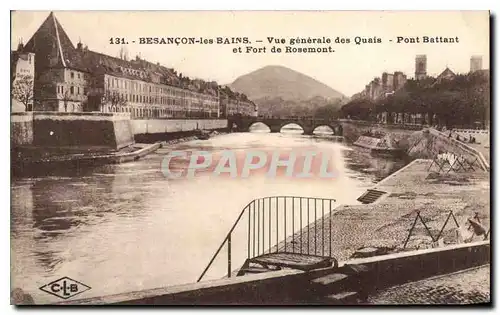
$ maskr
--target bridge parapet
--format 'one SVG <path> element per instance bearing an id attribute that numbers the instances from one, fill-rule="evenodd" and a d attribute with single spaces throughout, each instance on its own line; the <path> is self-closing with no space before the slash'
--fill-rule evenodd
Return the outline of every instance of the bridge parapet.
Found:
<path id="1" fill-rule="evenodd" d="M 251 126 L 256 123 L 261 123 L 269 127 L 272 133 L 278 133 L 285 126 L 289 124 L 297 124 L 304 130 L 304 134 L 312 134 L 317 127 L 324 126 L 330 127 L 336 135 L 342 135 L 342 127 L 340 121 L 333 119 L 306 117 L 281 117 L 283 118 L 275 117 L 237 117 L 229 119 L 229 126 L 236 126 L 236 130 L 240 132 L 249 132 Z"/>

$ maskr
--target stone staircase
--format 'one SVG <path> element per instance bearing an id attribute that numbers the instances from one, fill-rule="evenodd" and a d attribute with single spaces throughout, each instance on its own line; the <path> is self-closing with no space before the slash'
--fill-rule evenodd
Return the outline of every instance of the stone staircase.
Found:
<path id="1" fill-rule="evenodd" d="M 385 191 L 382 191 L 374 189 L 368 189 L 364 194 L 360 196 L 357 200 L 363 203 L 364 204 L 369 204 L 374 202 L 386 193 Z"/>
<path id="2" fill-rule="evenodd" d="M 367 268 L 361 265 L 347 265 L 338 269 L 333 273 L 310 280 L 310 290 L 311 302 L 315 304 L 328 305 L 357 305 L 364 302 L 368 294 L 363 289 L 361 284 L 363 279 L 366 274 Z"/>
<path id="3" fill-rule="evenodd" d="M 268 272 L 280 270 L 283 268 L 287 268 L 305 271 L 309 271 L 322 268 L 327 268 L 332 266 L 337 266 L 338 262 L 334 258 L 330 257 L 316 256 L 297 253 L 292 253 L 281 252 L 277 253 L 271 253 L 265 254 L 249 259 L 247 259 L 236 275 L 241 276 L 248 274 L 252 274 Z"/>
<path id="4" fill-rule="evenodd" d="M 345 265 L 341 267 L 336 266 L 331 269 L 329 274 L 313 277 L 306 282 L 303 288 L 307 292 L 304 296 L 303 302 L 307 304 L 326 305 L 358 305 L 367 300 L 368 293 L 362 283 L 366 284 L 369 272 L 368 268 L 363 265 Z M 269 265 L 261 261 L 251 259 L 246 261 L 236 276 L 242 276 L 252 274 L 269 272 L 281 270 L 283 266 Z"/>

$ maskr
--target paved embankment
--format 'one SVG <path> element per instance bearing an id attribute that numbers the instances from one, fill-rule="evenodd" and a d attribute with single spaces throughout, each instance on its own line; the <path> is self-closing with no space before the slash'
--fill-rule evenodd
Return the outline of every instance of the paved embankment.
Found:
<path id="1" fill-rule="evenodd" d="M 455 273 L 434 277 L 416 282 L 409 283 L 384 290 L 368 298 L 367 304 L 459 304 L 486 303 L 490 302 L 490 264 L 476 268 L 473 268 Z"/>
<path id="2" fill-rule="evenodd" d="M 340 205 L 332 215 L 332 254 L 339 260 L 346 260 L 360 247 L 389 247 L 396 251 L 401 250 L 418 211 L 435 238 L 452 210 L 460 226 L 465 226 L 468 218 L 472 218 L 477 213 L 482 224 L 489 228 L 490 200 L 490 173 L 478 170 L 467 172 L 440 174 L 427 171 L 432 161 L 419 159 L 414 161 L 402 169 L 378 183 L 374 188 L 387 193 L 373 204 Z M 328 233 L 325 233 L 325 243 L 322 239 L 323 228 L 329 229 L 329 214 L 319 220 L 295 235 L 295 248 L 299 248 L 301 240 L 300 233 L 302 233 L 302 247 L 305 248 L 309 245 L 311 249 L 316 246 L 318 255 L 322 252 L 321 246 L 325 246 L 325 252 L 329 251 Z M 417 222 L 411 238 L 407 245 L 407 249 L 419 249 L 432 247 L 433 243 L 422 223 Z M 445 245 L 457 242 L 456 234 L 457 230 L 454 222 L 451 218 L 443 231 Z M 307 233 L 311 233 L 307 244 Z M 289 243 L 287 247 L 292 248 Z"/>
<path id="3" fill-rule="evenodd" d="M 370 276 L 362 282 L 350 282 L 350 289 L 370 291 L 367 303 L 385 304 L 390 303 L 462 303 L 487 302 L 490 297 L 488 280 L 490 269 L 488 264 L 475 273 L 471 270 L 458 274 L 449 273 L 483 265 L 489 261 L 489 241 L 461 244 L 423 250 L 394 253 L 388 255 L 357 259 L 349 259 L 356 249 L 365 246 L 386 246 L 394 248 L 393 252 L 400 251 L 416 216 L 416 211 L 420 211 L 421 215 L 435 237 L 452 210 L 460 225 L 464 226 L 467 219 L 477 213 L 482 223 L 489 228 L 489 172 L 479 171 L 437 175 L 428 171 L 431 160 L 416 160 L 379 183 L 374 187 L 387 193 L 373 204 L 341 205 L 332 215 L 333 238 L 331 243 L 333 256 L 342 261 L 340 266 L 355 265 L 364 266 Z M 161 305 L 224 304 L 278 304 L 285 305 L 313 303 L 318 296 L 310 287 L 310 279 L 340 272 L 335 268 L 327 268 L 307 273 L 295 270 L 284 270 L 260 274 L 209 281 L 174 287 L 168 287 L 84 300 L 68 301 L 67 304 L 157 304 Z M 411 250 L 429 248 L 433 243 L 419 221 L 407 248 Z M 323 245 L 329 249 L 330 243 L 321 241 L 322 227 L 329 228 L 329 219 L 327 215 L 308 230 L 316 241 L 309 244 L 313 249 L 315 243 L 319 254 Z M 444 243 L 455 243 L 455 230 L 452 219 L 444 229 Z M 432 278 L 442 272 L 448 275 Z M 453 284 L 461 281 L 461 285 L 453 288 Z M 295 236 L 296 242 L 301 240 L 299 236 Z M 349 304 L 359 303 L 352 300 Z"/>
<path id="4" fill-rule="evenodd" d="M 26 148 L 22 151 L 18 151 L 16 155 L 13 163 L 16 167 L 25 168 L 36 167 L 42 165 L 48 165 L 55 166 L 67 163 L 90 164 L 115 164 L 136 160 L 155 151 L 163 145 L 161 143 L 145 144 L 138 143 L 115 151 L 74 151 L 63 148 L 57 148 L 53 150 L 43 150 L 39 148 Z"/>
<path id="5" fill-rule="evenodd" d="M 490 261 L 490 247 L 489 240 L 470 244 L 462 244 L 425 250 L 406 252 L 340 262 L 339 266 L 313 270 L 309 272 L 287 269 L 271 272 L 207 281 L 190 284 L 139 291 L 86 299 L 65 301 L 57 304 L 93 305 L 98 304 L 130 304 L 141 305 L 145 304 L 166 305 L 219 305 L 223 304 L 246 305 L 283 305 L 312 304 L 350 304 L 369 303 L 380 296 L 386 297 L 385 292 L 398 285 L 405 289 L 407 281 L 414 281 L 416 288 L 422 287 L 417 281 L 447 273 L 482 266 Z M 488 292 L 484 291 L 479 297 L 487 297 Z M 478 297 L 475 290 L 473 293 L 476 302 Z M 464 260 L 464 254 L 472 254 Z M 455 290 L 455 298 L 460 294 Z M 443 291 L 440 287 L 436 287 L 439 292 Z M 471 294 L 467 296 L 471 301 Z"/>

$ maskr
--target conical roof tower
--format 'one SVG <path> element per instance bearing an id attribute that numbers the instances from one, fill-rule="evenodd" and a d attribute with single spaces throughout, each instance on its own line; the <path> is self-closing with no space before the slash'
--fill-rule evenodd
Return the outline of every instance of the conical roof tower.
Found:
<path id="1" fill-rule="evenodd" d="M 24 47 L 23 51 L 35 53 L 36 63 L 36 73 L 40 73 L 44 69 L 52 67 L 66 67 L 67 60 L 70 59 L 70 55 L 74 53 L 75 48 L 53 12 L 52 11 L 46 19 Z"/>

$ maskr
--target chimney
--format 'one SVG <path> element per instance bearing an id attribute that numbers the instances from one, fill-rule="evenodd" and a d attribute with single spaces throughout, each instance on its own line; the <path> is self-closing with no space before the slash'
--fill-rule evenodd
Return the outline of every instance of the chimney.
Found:
<path id="1" fill-rule="evenodd" d="M 83 44 L 80 42 L 78 42 L 77 45 L 77 50 L 78 50 L 82 51 L 83 49 Z"/>
<path id="2" fill-rule="evenodd" d="M 471 56 L 470 61 L 470 72 L 474 72 L 480 70 L 482 70 L 482 56 Z"/>
<path id="3" fill-rule="evenodd" d="M 24 49 L 24 45 L 22 41 L 23 40 L 20 40 L 18 46 L 17 51 L 20 52 Z"/>

